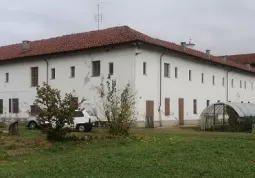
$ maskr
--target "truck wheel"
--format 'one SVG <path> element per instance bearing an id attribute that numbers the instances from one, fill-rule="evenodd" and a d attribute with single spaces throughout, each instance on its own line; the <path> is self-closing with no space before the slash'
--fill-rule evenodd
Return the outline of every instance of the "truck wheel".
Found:
<path id="1" fill-rule="evenodd" d="M 79 132 L 84 132 L 85 130 L 85 125 L 81 124 L 80 125 L 79 124 L 77 128 Z"/>
<path id="2" fill-rule="evenodd" d="M 92 129 L 93 125 L 90 123 L 86 123 L 85 126 L 85 132 L 90 132 Z"/>
<path id="3" fill-rule="evenodd" d="M 32 121 L 31 122 L 30 121 L 28 125 L 29 129 L 36 129 L 37 127 L 37 126 L 36 122 Z"/>

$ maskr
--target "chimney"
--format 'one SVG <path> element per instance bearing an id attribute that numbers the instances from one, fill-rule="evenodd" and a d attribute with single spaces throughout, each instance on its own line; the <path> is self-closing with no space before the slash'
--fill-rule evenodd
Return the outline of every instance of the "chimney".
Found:
<path id="1" fill-rule="evenodd" d="M 251 69 L 251 65 L 249 63 L 245 63 L 245 66 L 250 70 Z"/>
<path id="2" fill-rule="evenodd" d="M 181 47 L 185 52 L 186 50 L 186 42 L 181 42 Z"/>
<path id="3" fill-rule="evenodd" d="M 22 43 L 22 48 L 24 51 L 29 50 L 30 50 L 30 41 L 27 40 L 23 40 Z"/>
<path id="4" fill-rule="evenodd" d="M 210 58 L 210 50 L 208 48 L 206 51 L 207 56 Z"/>
<path id="5" fill-rule="evenodd" d="M 186 46 L 191 49 L 194 49 L 195 44 L 191 42 L 191 39 L 190 39 L 188 44 Z"/>
<path id="6" fill-rule="evenodd" d="M 227 56 L 222 56 L 222 59 L 225 63 L 227 60 Z"/>

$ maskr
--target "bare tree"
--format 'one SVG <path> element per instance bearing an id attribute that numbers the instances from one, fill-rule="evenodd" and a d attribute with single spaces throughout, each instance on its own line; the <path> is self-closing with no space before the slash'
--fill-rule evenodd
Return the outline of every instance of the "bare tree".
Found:
<path id="1" fill-rule="evenodd" d="M 137 114 L 135 107 L 136 101 L 135 95 L 132 91 L 130 84 L 128 84 L 121 90 L 117 90 L 116 85 L 116 81 L 111 79 L 111 76 L 109 75 L 106 82 L 102 82 L 100 86 L 97 89 L 101 99 L 101 103 L 102 107 L 101 109 L 103 114 L 107 121 L 106 127 L 109 133 L 113 135 L 120 135 L 125 136 L 129 134 L 129 131 L 131 126 L 134 122 L 136 118 L 136 114 Z"/>

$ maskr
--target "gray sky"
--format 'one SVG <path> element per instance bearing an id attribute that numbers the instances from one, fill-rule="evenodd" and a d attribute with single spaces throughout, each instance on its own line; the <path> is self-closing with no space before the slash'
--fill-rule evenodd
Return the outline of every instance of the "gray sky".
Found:
<path id="1" fill-rule="evenodd" d="M 255 52 L 255 25 L 254 21 L 255 15 L 255 0 L 103 0 L 99 1 L 93 0 L 0 0 L 0 33 L 1 31 L 0 45 L 4 45 L 21 42 L 23 40 L 33 40 L 47 38 L 67 34 L 94 30 L 98 27 L 95 21 L 95 14 L 97 11 L 96 3 L 101 2 L 101 11 L 103 14 L 103 22 L 99 25 L 103 28 L 122 25 L 127 25 L 137 30 L 157 38 L 177 43 L 184 41 L 189 41 L 190 37 L 196 45 L 196 49 L 202 50 L 211 49 L 213 54 L 218 55 L 244 53 L 251 53 Z"/>

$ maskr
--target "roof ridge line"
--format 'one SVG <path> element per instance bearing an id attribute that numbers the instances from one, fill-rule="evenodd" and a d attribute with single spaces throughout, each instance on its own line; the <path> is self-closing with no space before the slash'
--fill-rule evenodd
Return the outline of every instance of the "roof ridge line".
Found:
<path id="1" fill-rule="evenodd" d="M 90 33 L 101 32 L 107 30 L 115 29 L 118 28 L 122 28 L 127 27 L 131 29 L 129 26 L 124 25 L 122 26 L 118 26 L 106 28 L 97 30 L 93 30 L 84 32 L 70 33 L 66 34 L 53 37 L 45 38 L 41 39 L 31 40 L 31 41 L 29 40 L 31 43 L 43 41 L 55 39 L 60 38 L 76 35 L 80 35 Z M 5 47 L 13 46 L 22 44 L 22 42 L 16 42 L 18 43 L 9 44 L 0 46 L 0 48 Z"/>

